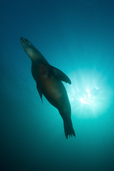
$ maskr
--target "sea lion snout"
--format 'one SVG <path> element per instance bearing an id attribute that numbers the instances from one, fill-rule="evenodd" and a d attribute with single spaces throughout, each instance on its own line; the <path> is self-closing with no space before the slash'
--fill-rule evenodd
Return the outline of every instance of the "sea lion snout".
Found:
<path id="1" fill-rule="evenodd" d="M 24 38 L 22 37 L 20 37 L 20 41 L 23 41 Z"/>

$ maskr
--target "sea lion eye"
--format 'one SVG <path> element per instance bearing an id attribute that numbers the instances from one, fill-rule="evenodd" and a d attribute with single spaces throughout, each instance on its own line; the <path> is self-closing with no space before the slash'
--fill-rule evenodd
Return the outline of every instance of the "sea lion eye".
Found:
<path id="1" fill-rule="evenodd" d="M 28 44 L 31 45 L 31 44 L 28 40 Z"/>
<path id="2" fill-rule="evenodd" d="M 31 45 L 31 44 L 28 39 L 25 39 L 28 44 Z"/>

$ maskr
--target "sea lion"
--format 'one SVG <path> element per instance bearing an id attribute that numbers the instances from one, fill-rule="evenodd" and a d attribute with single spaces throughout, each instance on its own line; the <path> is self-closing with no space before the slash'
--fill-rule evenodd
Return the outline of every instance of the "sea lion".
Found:
<path id="1" fill-rule="evenodd" d="M 42 101 L 42 95 L 44 95 L 47 100 L 55 107 L 57 108 L 63 120 L 64 126 L 64 130 L 66 138 L 68 139 L 68 135 L 71 136 L 75 136 L 75 131 L 74 131 L 71 119 L 71 108 L 66 90 L 62 82 L 61 81 L 71 84 L 71 82 L 67 75 L 65 74 L 60 70 L 50 65 L 40 52 L 35 48 L 29 40 L 22 37 L 21 36 L 20 40 L 23 47 L 25 51 L 30 58 L 32 62 L 32 68 L 31 66 L 32 75 L 34 79 L 36 82 L 37 89 L 39 93 L 41 99 Z"/>

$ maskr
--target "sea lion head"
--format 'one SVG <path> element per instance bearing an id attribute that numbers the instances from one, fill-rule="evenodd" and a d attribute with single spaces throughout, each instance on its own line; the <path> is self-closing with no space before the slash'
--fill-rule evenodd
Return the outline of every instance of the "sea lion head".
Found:
<path id="1" fill-rule="evenodd" d="M 30 57 L 32 61 L 36 59 L 37 59 L 37 55 L 38 51 L 37 50 L 32 44 L 29 40 L 22 37 L 21 36 L 20 40 L 23 47 L 28 56 Z"/>

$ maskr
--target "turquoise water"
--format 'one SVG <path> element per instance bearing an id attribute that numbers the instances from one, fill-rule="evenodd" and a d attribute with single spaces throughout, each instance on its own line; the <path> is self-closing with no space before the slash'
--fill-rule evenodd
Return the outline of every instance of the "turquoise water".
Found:
<path id="1" fill-rule="evenodd" d="M 93 0 L 92 2 L 89 0 L 53 0 L 14 1 L 4 0 L 0 6 L 0 21 L 1 25 L 0 30 L 0 105 L 0 171 L 7 171 L 60 171 L 64 170 L 79 171 L 114 171 L 114 80 L 114 29 L 114 2 L 110 0 Z M 50 64 L 60 69 L 70 77 L 72 84 L 70 85 L 64 83 L 68 94 L 72 109 L 72 121 L 76 134 L 76 138 L 73 137 L 66 140 L 64 133 L 62 120 L 57 110 L 43 97 L 43 105 L 36 89 L 36 85 L 31 74 L 31 62 L 29 58 L 25 53 L 20 42 L 21 35 L 30 40 L 33 44 L 44 56 Z"/>

